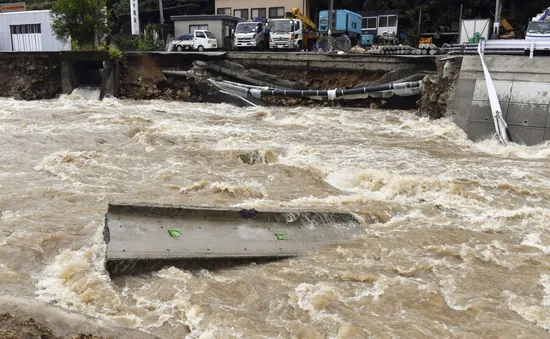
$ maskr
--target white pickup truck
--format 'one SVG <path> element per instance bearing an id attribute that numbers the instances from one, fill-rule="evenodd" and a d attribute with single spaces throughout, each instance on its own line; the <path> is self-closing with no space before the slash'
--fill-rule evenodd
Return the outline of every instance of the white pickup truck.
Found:
<path id="1" fill-rule="evenodd" d="M 185 34 L 181 36 L 174 40 L 173 45 L 173 49 L 177 51 L 185 51 L 194 50 L 203 51 L 206 49 L 218 49 L 218 44 L 217 40 L 211 32 L 207 30 L 196 30 L 191 34 Z"/>

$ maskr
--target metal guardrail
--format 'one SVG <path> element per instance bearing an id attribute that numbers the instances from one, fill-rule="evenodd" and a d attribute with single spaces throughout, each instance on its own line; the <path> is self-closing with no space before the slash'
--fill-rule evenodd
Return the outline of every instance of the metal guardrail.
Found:
<path id="1" fill-rule="evenodd" d="M 478 48 L 481 48 L 481 54 L 505 54 L 524 55 L 528 50 L 530 58 L 533 58 L 535 51 L 550 51 L 550 41 L 522 40 L 490 40 L 488 41 L 482 41 L 478 44 L 473 43 L 453 44 L 443 46 L 443 49 L 450 54 L 478 54 Z"/>

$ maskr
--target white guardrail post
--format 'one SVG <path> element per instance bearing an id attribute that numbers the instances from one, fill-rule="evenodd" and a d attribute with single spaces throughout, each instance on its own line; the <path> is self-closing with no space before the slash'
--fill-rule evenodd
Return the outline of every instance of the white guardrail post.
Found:
<path id="1" fill-rule="evenodd" d="M 495 131 L 500 141 L 506 146 L 508 145 L 507 123 L 505 121 L 503 117 L 501 108 L 497 93 L 491 76 L 484 60 L 483 53 L 483 48 L 485 44 L 480 43 L 478 47 L 478 53 L 480 57 L 481 62 L 484 73 L 486 84 L 488 94 L 493 117 L 495 127 Z"/>
<path id="2" fill-rule="evenodd" d="M 526 40 L 483 40 L 476 44 L 472 43 L 452 44 L 442 47 L 445 51 L 451 54 L 477 54 L 481 50 L 481 55 L 490 54 L 500 54 L 505 55 L 510 54 L 525 55 L 529 55 L 529 57 L 533 59 L 535 51 L 543 51 L 550 52 L 550 38 L 548 41 Z"/>

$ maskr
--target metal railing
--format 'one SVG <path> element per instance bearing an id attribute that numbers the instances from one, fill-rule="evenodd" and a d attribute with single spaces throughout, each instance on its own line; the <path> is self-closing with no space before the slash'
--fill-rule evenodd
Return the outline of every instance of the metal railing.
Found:
<path id="1" fill-rule="evenodd" d="M 480 48 L 482 54 L 525 55 L 527 52 L 532 59 L 535 51 L 546 51 L 550 52 L 550 38 L 549 41 L 531 40 L 490 40 L 488 41 L 482 40 L 479 44 L 475 43 L 451 44 L 444 45 L 443 48 L 448 54 L 478 54 L 478 48 Z"/>

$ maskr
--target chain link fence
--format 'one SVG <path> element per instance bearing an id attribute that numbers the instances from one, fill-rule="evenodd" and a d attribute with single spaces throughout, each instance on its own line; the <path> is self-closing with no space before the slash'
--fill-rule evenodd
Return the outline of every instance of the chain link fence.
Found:
<path id="1" fill-rule="evenodd" d="M 313 51 L 317 52 L 321 52 L 342 51 L 348 53 L 351 51 L 351 40 L 347 36 L 331 37 L 327 36 L 323 36 L 318 39 L 316 43 L 313 47 Z"/>

